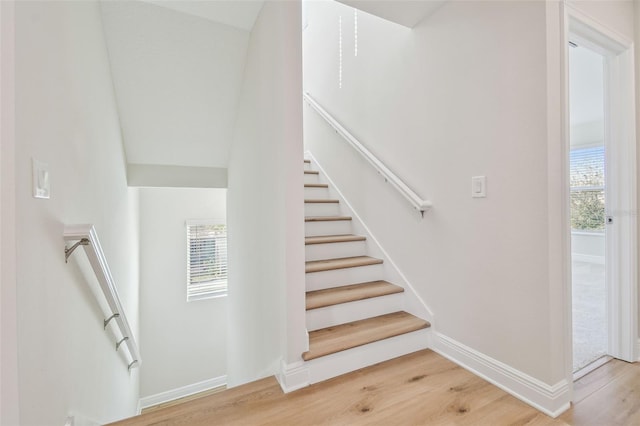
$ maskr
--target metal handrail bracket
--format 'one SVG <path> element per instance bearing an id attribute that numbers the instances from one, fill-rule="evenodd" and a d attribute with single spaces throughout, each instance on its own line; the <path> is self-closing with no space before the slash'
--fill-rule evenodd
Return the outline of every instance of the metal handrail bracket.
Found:
<path id="1" fill-rule="evenodd" d="M 128 366 L 129 371 L 134 366 L 138 367 L 141 363 L 141 357 L 129 323 L 127 319 L 112 276 L 94 226 L 88 225 L 67 225 L 64 230 L 64 240 L 68 242 L 77 241 L 70 247 L 65 249 L 65 262 L 78 246 L 82 246 L 94 272 L 111 313 L 110 317 L 104 320 L 104 329 L 113 319 L 122 337 L 116 344 L 116 351 L 123 344 L 128 350 L 130 359 Z"/>

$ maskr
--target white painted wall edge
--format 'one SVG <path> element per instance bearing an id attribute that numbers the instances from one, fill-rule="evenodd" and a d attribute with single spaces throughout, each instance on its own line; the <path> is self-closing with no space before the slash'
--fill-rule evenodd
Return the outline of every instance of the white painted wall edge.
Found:
<path id="1" fill-rule="evenodd" d="M 514 368 L 475 350 L 440 333 L 434 333 L 432 349 L 436 352 L 514 396 L 544 413 L 555 418 L 570 408 L 570 394 L 569 383 L 564 379 L 553 385 L 549 385 Z"/>
<path id="2" fill-rule="evenodd" d="M 128 186 L 133 187 L 176 187 L 199 188 L 227 188 L 227 168 L 178 166 L 166 165 L 136 164 L 127 164 L 127 178 Z"/>
<path id="3" fill-rule="evenodd" d="M 420 316 L 429 321 L 433 330 L 435 321 L 433 312 L 419 294 L 415 290 L 406 276 L 402 272 L 397 265 L 391 258 L 365 223 L 334 182 L 318 162 L 311 152 L 307 150 L 305 153 L 305 159 L 310 159 L 314 165 L 318 168 L 324 178 L 328 181 L 331 188 L 336 191 L 341 201 L 351 213 L 353 220 L 359 224 L 363 228 L 367 235 L 368 239 L 370 239 L 382 255 L 384 262 L 388 263 L 395 272 L 396 272 L 403 282 L 403 288 L 412 296 L 406 300 L 411 299 L 417 301 L 417 306 L 411 305 L 406 308 L 411 311 L 411 307 L 419 309 L 417 311 L 409 312 L 415 315 Z"/>
<path id="4" fill-rule="evenodd" d="M 140 413 L 143 409 L 171 401 L 216 388 L 226 386 L 227 380 L 227 375 L 222 376 L 206 380 L 157 394 L 141 398 L 140 399 L 138 405 L 138 412 Z"/>

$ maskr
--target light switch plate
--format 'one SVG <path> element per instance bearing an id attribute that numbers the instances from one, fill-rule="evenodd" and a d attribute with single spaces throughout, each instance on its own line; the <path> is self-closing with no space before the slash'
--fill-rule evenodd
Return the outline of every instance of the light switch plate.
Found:
<path id="1" fill-rule="evenodd" d="M 33 197 L 35 198 L 50 199 L 50 180 L 49 169 L 47 164 L 32 158 L 32 165 L 33 187 Z"/>
<path id="2" fill-rule="evenodd" d="M 472 197 L 479 198 L 486 197 L 486 176 L 476 176 L 472 178 Z"/>

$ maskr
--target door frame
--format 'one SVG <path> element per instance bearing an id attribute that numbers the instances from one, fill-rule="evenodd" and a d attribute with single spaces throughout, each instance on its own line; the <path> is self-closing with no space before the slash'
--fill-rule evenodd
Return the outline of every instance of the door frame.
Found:
<path id="1" fill-rule="evenodd" d="M 637 275 L 637 191 L 635 115 L 634 52 L 633 41 L 600 24 L 581 12 L 564 4 L 564 30 L 561 38 L 565 73 L 564 84 L 565 99 L 563 125 L 565 137 L 564 162 L 568 171 L 569 157 L 569 55 L 569 40 L 603 54 L 605 61 L 605 142 L 606 162 L 616 166 L 607 168 L 605 184 L 607 215 L 613 217 L 613 223 L 606 226 L 606 270 L 608 306 L 609 355 L 632 363 L 638 360 L 638 300 Z M 569 370 L 567 377 L 571 377 L 573 345 L 572 319 L 565 330 L 565 337 L 570 355 L 567 362 Z M 572 298 L 570 273 L 566 291 L 570 296 L 567 302 L 568 318 L 572 318 Z M 569 244 L 565 253 L 570 271 L 571 253 Z M 566 235 L 570 235 L 571 229 L 568 217 L 564 224 Z M 569 178 L 566 172 L 563 179 L 564 187 L 569 188 Z"/>

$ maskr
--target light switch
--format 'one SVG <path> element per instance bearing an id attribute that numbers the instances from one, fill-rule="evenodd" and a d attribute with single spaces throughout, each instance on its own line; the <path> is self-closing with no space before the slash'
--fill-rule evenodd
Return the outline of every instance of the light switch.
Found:
<path id="1" fill-rule="evenodd" d="M 33 158 L 32 159 L 32 165 L 33 187 L 33 197 L 37 198 L 50 199 L 50 179 L 48 165 Z"/>
<path id="2" fill-rule="evenodd" d="M 476 176 L 472 178 L 472 197 L 477 198 L 486 197 L 486 176 Z"/>

